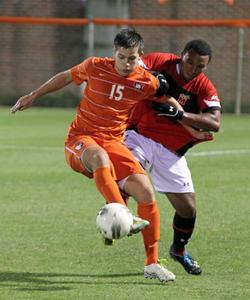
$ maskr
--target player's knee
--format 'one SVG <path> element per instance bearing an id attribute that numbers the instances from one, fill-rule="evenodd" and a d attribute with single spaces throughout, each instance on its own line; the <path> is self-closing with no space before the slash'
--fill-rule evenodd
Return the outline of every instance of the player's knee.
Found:
<path id="1" fill-rule="evenodd" d="M 144 186 L 142 187 L 141 188 L 139 194 L 138 192 L 137 202 L 146 203 L 152 203 L 154 201 L 155 197 L 154 193 L 153 188 L 152 188 L 149 186 Z"/>
<path id="2" fill-rule="evenodd" d="M 125 191 L 134 198 L 137 202 L 142 203 L 151 203 L 154 201 L 155 197 L 153 188 L 148 178 L 145 174 L 135 174 L 128 177 L 125 184 Z"/>
<path id="3" fill-rule="evenodd" d="M 176 210 L 179 215 L 184 218 L 194 218 L 196 214 L 196 208 L 194 203 L 185 203 L 187 204 L 177 209 Z"/>
<path id="4" fill-rule="evenodd" d="M 94 171 L 98 168 L 99 168 L 110 165 L 109 164 L 109 157 L 106 151 L 100 147 L 90 147 L 83 152 L 81 159 L 84 165 L 89 169 L 93 171 Z"/>
<path id="5" fill-rule="evenodd" d="M 152 202 L 154 199 L 155 198 L 154 195 L 153 189 L 150 188 L 150 187 L 146 187 L 148 188 L 143 189 L 143 195 L 144 197 L 142 198 L 146 199 L 150 202 Z"/>
<path id="6" fill-rule="evenodd" d="M 185 193 L 183 194 L 168 194 L 169 199 L 174 207 L 176 211 L 178 214 L 179 215 L 184 218 L 191 218 L 195 217 L 196 212 L 195 195 L 194 193 Z"/>
<path id="7" fill-rule="evenodd" d="M 188 218 L 192 218 L 196 215 L 196 211 L 195 207 L 191 206 L 188 206 L 183 212 L 183 217 Z"/>

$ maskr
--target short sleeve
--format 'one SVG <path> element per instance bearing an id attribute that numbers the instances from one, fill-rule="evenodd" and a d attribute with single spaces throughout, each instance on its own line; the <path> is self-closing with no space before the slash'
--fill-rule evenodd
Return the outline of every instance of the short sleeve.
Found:
<path id="1" fill-rule="evenodd" d="M 73 81 L 78 85 L 82 84 L 84 81 L 88 80 L 88 69 L 91 67 L 92 63 L 92 58 L 88 58 L 81 63 L 71 68 L 71 73 Z"/>
<path id="2" fill-rule="evenodd" d="M 206 85 L 205 85 L 203 90 L 200 93 L 199 97 L 200 109 L 204 112 L 211 109 L 221 110 L 221 108 L 220 99 L 216 90 L 212 83 L 208 80 L 207 79 Z"/>

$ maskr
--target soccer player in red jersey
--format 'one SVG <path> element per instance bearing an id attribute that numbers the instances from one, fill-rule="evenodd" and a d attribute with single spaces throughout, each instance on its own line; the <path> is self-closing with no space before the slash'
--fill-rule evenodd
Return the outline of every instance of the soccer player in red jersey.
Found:
<path id="1" fill-rule="evenodd" d="M 136 217 L 137 222 L 131 227 L 131 234 L 142 230 L 146 254 L 146 260 L 143 274 L 147 278 L 156 278 L 164 282 L 176 279 L 175 275 L 158 263 L 158 242 L 160 235 L 160 223 L 159 214 L 152 186 L 144 170 L 132 154 L 123 143 L 123 137 L 127 124 L 128 118 L 134 106 L 139 102 L 146 99 L 151 100 L 159 89 L 164 90 L 166 82 L 154 76 L 139 65 L 139 59 L 142 53 L 144 44 L 142 37 L 134 29 L 123 29 L 116 36 L 114 40 L 114 58 L 91 57 L 70 69 L 59 73 L 31 93 L 20 98 L 10 111 L 13 113 L 30 107 L 36 99 L 46 94 L 60 89 L 73 82 L 79 85 L 86 81 L 86 87 L 81 101 L 77 109 L 77 114 L 69 128 L 65 143 L 65 150 L 67 162 L 73 170 L 94 179 L 98 190 L 108 203 L 115 202 L 124 204 L 119 188 L 135 199 L 138 205 L 138 214 L 140 218 Z"/>
<path id="2" fill-rule="evenodd" d="M 142 102 L 136 106 L 130 118 L 129 127 L 135 129 L 126 131 L 125 143 L 144 167 L 150 173 L 153 185 L 157 191 L 165 194 L 176 211 L 173 220 L 173 240 L 170 250 L 170 256 L 181 264 L 188 273 L 198 275 L 203 271 L 195 259 L 185 250 L 185 246 L 191 237 L 195 226 L 196 214 L 195 193 L 190 171 L 184 156 L 189 148 L 200 142 L 214 139 L 211 132 L 217 132 L 220 127 L 221 105 L 216 89 L 209 79 L 203 73 L 206 69 L 212 57 L 211 46 L 205 40 L 192 40 L 186 44 L 180 57 L 169 53 L 151 53 L 141 57 L 141 65 L 150 70 L 161 72 L 167 80 L 169 85 L 168 94 L 176 99 L 179 104 L 179 110 L 167 104 L 153 104 L 154 111 L 150 103 Z"/>

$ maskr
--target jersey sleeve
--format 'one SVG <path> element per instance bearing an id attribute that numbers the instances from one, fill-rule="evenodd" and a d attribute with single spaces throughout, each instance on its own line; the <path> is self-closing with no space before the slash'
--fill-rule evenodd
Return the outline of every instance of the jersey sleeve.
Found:
<path id="1" fill-rule="evenodd" d="M 73 81 L 78 85 L 82 84 L 84 81 L 88 80 L 88 70 L 91 66 L 92 62 L 92 58 L 88 58 L 81 63 L 71 68 L 71 73 Z"/>
<path id="2" fill-rule="evenodd" d="M 203 112 L 205 112 L 212 109 L 215 110 L 221 110 L 221 108 L 220 99 L 216 90 L 212 83 L 211 83 L 208 79 L 202 90 L 199 94 L 199 100 L 198 98 L 200 109 Z"/>

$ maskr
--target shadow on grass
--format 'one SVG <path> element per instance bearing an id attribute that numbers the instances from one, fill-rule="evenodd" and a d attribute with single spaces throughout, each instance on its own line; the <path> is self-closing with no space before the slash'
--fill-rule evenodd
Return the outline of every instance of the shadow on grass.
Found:
<path id="1" fill-rule="evenodd" d="M 18 272 L 0 272 L 0 286 L 5 287 L 10 287 L 16 290 L 23 291 L 55 291 L 70 290 L 75 288 L 68 285 L 163 285 L 158 280 L 145 282 L 142 273 L 135 272 L 133 273 L 128 273 L 120 274 L 122 273 L 106 274 L 82 274 L 60 273 L 40 273 Z M 127 279 L 130 277 L 137 277 L 140 276 L 140 279 L 134 279 L 128 282 L 126 281 L 122 281 L 121 278 Z M 113 280 L 115 277 L 117 280 Z"/>

